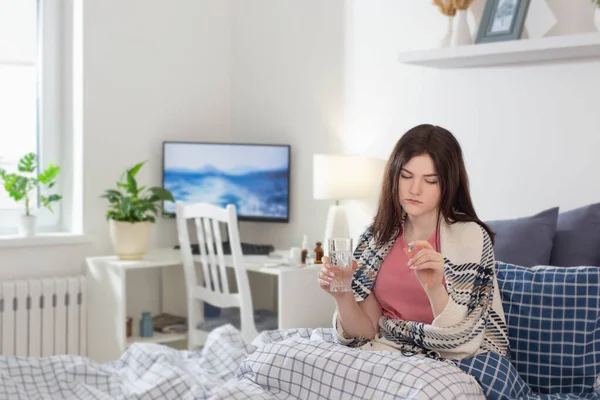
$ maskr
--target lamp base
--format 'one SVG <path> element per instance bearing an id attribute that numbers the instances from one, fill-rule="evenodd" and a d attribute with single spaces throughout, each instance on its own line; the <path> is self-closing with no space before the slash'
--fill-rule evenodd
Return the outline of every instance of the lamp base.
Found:
<path id="1" fill-rule="evenodd" d="M 328 239 L 335 237 L 350 237 L 349 228 L 347 219 L 345 209 L 336 202 L 336 204 L 332 204 L 329 208 L 326 221 L 325 232 L 323 244 L 324 254 L 328 256 Z"/>

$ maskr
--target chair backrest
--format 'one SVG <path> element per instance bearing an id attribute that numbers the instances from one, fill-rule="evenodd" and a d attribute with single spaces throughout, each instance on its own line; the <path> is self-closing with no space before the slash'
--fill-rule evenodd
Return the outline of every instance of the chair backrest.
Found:
<path id="1" fill-rule="evenodd" d="M 205 335 L 196 332 L 196 326 L 203 321 L 203 301 L 219 308 L 240 307 L 240 314 L 241 331 L 245 340 L 250 341 L 258 335 L 254 320 L 252 298 L 246 269 L 245 269 L 238 228 L 236 207 L 232 205 L 222 208 L 207 203 L 185 204 L 177 201 L 176 208 L 177 230 L 185 276 L 187 295 L 188 319 L 188 347 L 192 349 L 201 344 Z M 193 220 L 195 227 L 199 249 L 199 256 L 202 269 L 202 279 L 199 283 L 188 231 L 188 220 Z M 223 222 L 226 226 L 231 250 L 231 262 L 227 264 L 224 256 L 220 229 Z M 232 293 L 227 276 L 227 267 L 234 267 L 237 286 L 237 292 Z"/>

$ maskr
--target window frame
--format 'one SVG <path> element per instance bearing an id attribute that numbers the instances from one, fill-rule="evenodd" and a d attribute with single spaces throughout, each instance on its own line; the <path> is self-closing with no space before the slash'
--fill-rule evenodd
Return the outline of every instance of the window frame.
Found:
<path id="1" fill-rule="evenodd" d="M 67 27 L 63 22 L 65 8 L 62 1 L 49 1 L 37 0 L 37 51 L 35 63 L 37 70 L 37 102 L 36 106 L 37 124 L 37 146 L 36 151 L 41 171 L 51 162 L 61 166 L 61 171 L 52 192 L 65 195 L 65 184 L 64 180 L 65 170 L 62 164 L 63 159 L 62 148 L 65 139 L 63 133 L 65 115 L 65 97 L 60 94 L 65 93 L 65 74 L 63 74 L 66 58 L 66 42 L 63 36 Z M 63 220 L 64 212 L 63 200 L 53 204 L 54 213 L 43 207 L 34 207 L 34 213 L 37 217 L 36 226 L 36 232 L 42 233 L 59 232 L 64 231 Z M 12 235 L 18 232 L 19 221 L 24 212 L 24 203 L 19 201 L 20 209 L 0 209 L 0 235 Z M 11 64 L 31 64 L 16 61 Z M 39 195 L 34 204 L 39 205 Z M 10 64 L 12 60 L 6 60 Z"/>

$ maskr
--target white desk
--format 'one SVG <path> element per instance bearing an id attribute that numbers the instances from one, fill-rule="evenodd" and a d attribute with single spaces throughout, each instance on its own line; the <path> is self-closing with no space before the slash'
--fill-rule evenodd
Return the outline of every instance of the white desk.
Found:
<path id="1" fill-rule="evenodd" d="M 88 309 L 88 356 L 99 362 L 111 361 L 120 357 L 130 343 L 138 341 L 147 341 L 157 343 L 164 343 L 185 340 L 186 334 L 162 334 L 155 332 L 152 338 L 142 338 L 137 335 L 137 326 L 139 322 L 139 316 L 134 316 L 132 337 L 126 338 L 127 296 L 126 284 L 127 272 L 134 270 L 182 266 L 179 250 L 165 249 L 151 252 L 141 261 L 122 261 L 115 256 L 86 258 L 87 305 Z M 264 265 L 278 261 L 267 256 L 244 256 L 246 269 L 250 272 L 275 276 L 277 280 L 278 316 L 278 329 L 330 327 L 335 305 L 331 297 L 319 288 L 317 282 L 317 272 L 320 265 L 311 265 L 303 267 L 281 266 L 272 267 Z M 185 296 L 185 282 L 180 280 L 177 290 L 179 295 Z M 164 308 L 166 298 L 163 298 L 161 285 L 160 301 L 163 312 L 170 312 Z M 226 265 L 232 265 L 231 256 L 225 256 Z M 200 262 L 199 256 L 195 256 L 195 262 Z M 164 297 L 174 296 L 168 292 Z"/>

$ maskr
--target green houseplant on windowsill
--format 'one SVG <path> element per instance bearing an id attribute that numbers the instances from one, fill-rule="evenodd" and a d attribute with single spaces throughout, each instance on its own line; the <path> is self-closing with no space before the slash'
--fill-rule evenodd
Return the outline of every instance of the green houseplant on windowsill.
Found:
<path id="1" fill-rule="evenodd" d="M 136 176 L 146 162 L 140 162 L 124 172 L 117 184 L 117 188 L 106 190 L 102 197 L 108 199 L 109 205 L 106 217 L 109 222 L 109 231 L 114 250 L 118 257 L 123 260 L 137 260 L 142 258 L 146 252 L 149 244 L 151 229 L 161 209 L 161 201 L 174 201 L 172 194 L 166 189 L 159 187 L 139 187 Z"/>
<path id="2" fill-rule="evenodd" d="M 17 166 L 17 172 L 9 173 L 4 169 L 0 169 L 0 177 L 3 182 L 3 186 L 5 190 L 12 199 L 17 202 L 24 201 L 24 213 L 21 217 L 19 229 L 19 234 L 27 236 L 31 236 L 35 234 L 36 226 L 36 215 L 33 213 L 37 203 L 37 199 L 34 192 L 37 188 L 39 191 L 39 199 L 43 207 L 47 208 L 53 213 L 52 204 L 61 200 L 62 196 L 58 194 L 50 194 L 42 192 L 44 188 L 48 190 L 53 188 L 57 177 L 60 171 L 60 167 L 50 163 L 46 169 L 40 172 L 38 170 L 38 160 L 35 153 L 28 153 L 21 158 Z"/>

